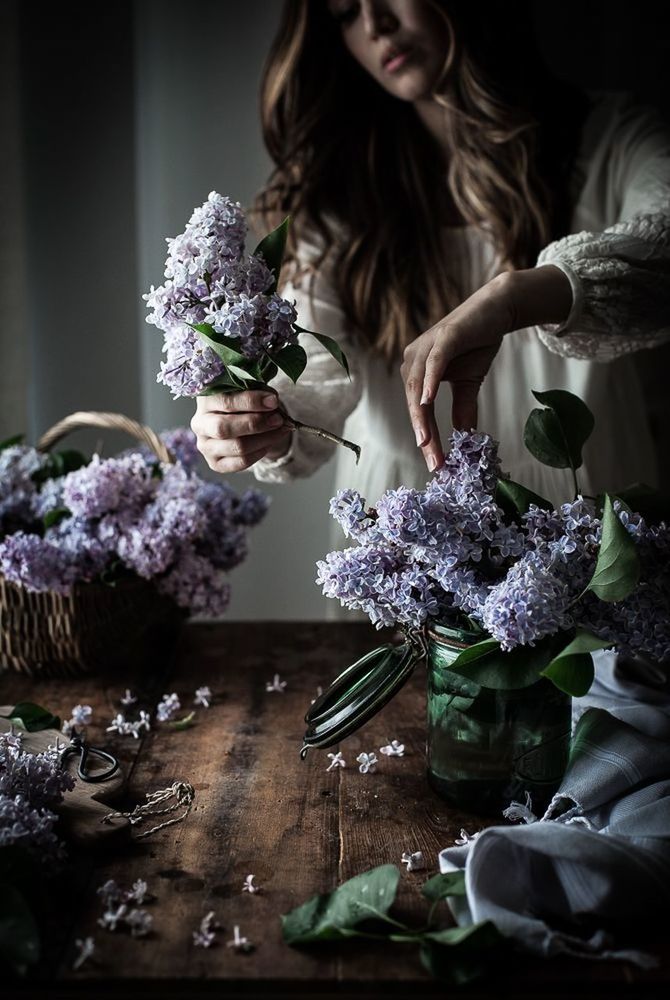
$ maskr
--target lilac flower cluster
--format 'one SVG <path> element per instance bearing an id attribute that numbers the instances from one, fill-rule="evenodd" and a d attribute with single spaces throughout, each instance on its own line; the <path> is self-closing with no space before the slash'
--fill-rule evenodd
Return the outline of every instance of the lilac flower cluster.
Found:
<path id="1" fill-rule="evenodd" d="M 34 754 L 22 749 L 20 734 L 10 733 L 0 734 L 0 846 L 23 845 L 47 865 L 64 858 L 63 846 L 54 829 L 57 819 L 54 809 L 62 800 L 64 793 L 74 788 L 74 778 L 61 768 L 58 750 L 53 747 L 42 753 Z"/>
<path id="2" fill-rule="evenodd" d="M 68 595 L 75 583 L 98 581 L 111 571 L 155 581 L 158 590 L 191 614 L 214 616 L 221 614 L 229 603 L 230 589 L 225 574 L 247 556 L 247 530 L 262 520 L 270 500 L 253 488 L 239 495 L 225 482 L 212 483 L 199 478 L 193 468 L 196 460 L 195 435 L 180 428 L 163 436 L 178 461 L 161 465 L 149 452 L 129 452 L 104 460 L 96 455 L 87 466 L 37 486 L 29 472 L 40 468 L 41 456 L 32 449 L 9 448 L 0 454 L 21 499 L 22 519 L 12 519 L 12 532 L 0 537 L 0 571 L 6 579 L 31 591 L 52 591 Z M 62 509 L 66 516 L 44 528 L 44 515 L 53 510 Z M 9 510 L 13 495 L 8 493 L 6 506 Z M 19 510 L 18 500 L 11 509 Z"/>
<path id="3" fill-rule="evenodd" d="M 667 597 L 670 590 L 670 531 L 665 523 L 653 528 L 617 503 L 614 509 L 636 543 L 642 569 L 640 586 L 624 601 L 609 605 L 584 591 L 595 569 L 603 527 L 594 502 L 582 497 L 549 511 L 532 504 L 519 523 L 509 522 L 494 496 L 501 473 L 496 444 L 487 434 L 453 431 L 448 459 L 423 491 L 400 488 L 386 492 L 374 508 L 367 509 L 365 500 L 355 490 L 342 490 L 330 502 L 330 512 L 357 545 L 331 553 L 317 563 L 317 579 L 325 596 L 336 598 L 347 608 L 364 611 L 377 627 L 396 625 L 420 627 L 430 618 L 456 623 L 463 614 L 478 624 L 507 651 L 519 645 L 532 645 L 546 636 L 580 626 L 628 651 L 648 654 L 660 660 L 670 658 L 670 616 Z"/>
<path id="4" fill-rule="evenodd" d="M 165 271 L 166 282 L 144 296 L 149 310 L 147 321 L 163 330 L 165 359 L 156 380 L 168 386 L 174 397 L 197 395 L 223 373 L 224 366 L 217 354 L 205 344 L 189 324 L 209 323 L 216 332 L 235 341 L 240 354 L 255 362 L 297 340 L 294 326 L 297 316 L 294 305 L 269 290 L 273 283 L 273 275 L 261 257 L 244 252 L 247 224 L 241 205 L 212 191 L 206 202 L 194 211 L 183 233 L 167 241 L 169 248 Z"/>

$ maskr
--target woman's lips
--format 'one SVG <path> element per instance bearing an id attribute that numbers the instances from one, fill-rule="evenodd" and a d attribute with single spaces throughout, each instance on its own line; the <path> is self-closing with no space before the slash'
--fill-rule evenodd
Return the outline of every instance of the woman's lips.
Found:
<path id="1" fill-rule="evenodd" d="M 404 49 L 385 61 L 383 65 L 383 68 L 386 72 L 393 73 L 400 69 L 408 59 L 411 54 L 412 49 Z"/>

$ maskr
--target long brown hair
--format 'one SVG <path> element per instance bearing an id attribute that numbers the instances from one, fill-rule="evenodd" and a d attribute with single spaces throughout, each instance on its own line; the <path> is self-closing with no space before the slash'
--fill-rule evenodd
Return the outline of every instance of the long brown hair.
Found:
<path id="1" fill-rule="evenodd" d="M 504 4 L 478 4 L 470 0 L 426 0 L 442 13 L 450 33 L 449 52 L 445 56 L 445 95 L 434 95 L 443 108 L 453 150 L 446 168 L 442 151 L 411 105 L 389 95 L 347 52 L 325 0 L 285 0 L 282 18 L 265 66 L 261 91 L 261 111 L 264 140 L 276 167 L 251 210 L 252 223 L 263 232 L 291 214 L 287 272 L 296 277 L 296 245 L 307 232 L 324 248 L 308 270 L 313 272 L 327 261 L 348 323 L 391 364 L 416 335 L 454 308 L 463 298 L 444 252 L 443 228 L 455 204 L 466 223 L 487 226 L 504 269 L 531 267 L 541 246 L 566 232 L 568 221 L 568 180 L 586 107 L 584 97 L 551 77 L 538 55 L 528 0 L 509 0 Z"/>

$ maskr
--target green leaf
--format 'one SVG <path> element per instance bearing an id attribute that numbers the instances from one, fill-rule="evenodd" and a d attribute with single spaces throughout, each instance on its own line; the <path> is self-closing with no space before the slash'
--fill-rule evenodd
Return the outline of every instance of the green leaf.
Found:
<path id="1" fill-rule="evenodd" d="M 14 885 L 4 884 L 0 886 L 0 957 L 19 974 L 25 974 L 28 966 L 36 964 L 40 957 L 40 937 L 35 917 L 23 894 Z"/>
<path id="2" fill-rule="evenodd" d="M 7 449 L 7 448 L 22 444 L 25 438 L 25 434 L 18 434 L 3 440 L 0 444 L 0 451 Z"/>
<path id="3" fill-rule="evenodd" d="M 528 512 L 532 503 L 545 510 L 553 509 L 552 503 L 529 489 L 511 480 L 502 478 L 497 481 L 495 496 L 495 501 L 505 514 L 515 520 L 520 520 L 520 516 Z"/>
<path id="4" fill-rule="evenodd" d="M 466 892 L 465 885 L 465 872 L 461 870 L 436 875 L 427 881 L 422 887 L 421 891 L 423 896 L 432 902 L 437 902 L 445 899 L 451 896 L 465 896 Z"/>
<path id="5" fill-rule="evenodd" d="M 63 520 L 71 516 L 71 511 L 65 507 L 59 507 L 49 511 L 44 515 L 43 520 L 44 528 L 48 529 L 58 524 Z"/>
<path id="6" fill-rule="evenodd" d="M 628 533 L 614 510 L 612 498 L 606 493 L 602 519 L 602 536 L 595 571 L 586 589 L 592 591 L 603 601 L 614 602 L 625 599 L 634 589 L 637 584 L 640 573 L 639 559 L 634 540 Z"/>
<path id="7" fill-rule="evenodd" d="M 591 652 L 611 646 L 611 642 L 605 641 L 584 629 L 578 629 L 574 638 L 552 661 L 542 672 L 542 676 L 546 677 L 550 680 L 561 690 L 574 697 L 582 697 L 587 693 L 591 686 L 594 676 L 594 667 Z"/>
<path id="8" fill-rule="evenodd" d="M 423 935 L 420 954 L 423 966 L 437 979 L 455 986 L 467 983 L 479 977 L 488 971 L 488 966 L 498 955 L 507 941 L 490 920 L 464 927 L 455 927 Z"/>
<path id="9" fill-rule="evenodd" d="M 228 338 L 216 332 L 211 324 L 203 323 L 197 324 L 189 324 L 198 334 L 202 341 L 215 352 L 220 359 L 227 365 L 244 363 L 247 359 L 238 349 L 239 343 L 233 338 Z"/>
<path id="10" fill-rule="evenodd" d="M 643 483 L 636 483 L 615 494 L 632 511 L 641 515 L 650 524 L 655 524 L 661 521 L 670 521 L 670 497 L 667 496 Z"/>
<path id="11" fill-rule="evenodd" d="M 278 368 L 271 357 L 267 356 L 262 362 L 260 368 L 260 378 L 264 383 L 268 383 L 278 374 Z"/>
<path id="12" fill-rule="evenodd" d="M 194 725 L 195 710 L 191 712 L 180 720 L 172 720 L 167 723 L 172 729 L 180 731 L 190 728 Z"/>
<path id="13" fill-rule="evenodd" d="M 518 646 L 508 652 L 501 650 L 497 640 L 489 639 L 465 648 L 448 667 L 449 671 L 456 673 L 469 679 L 482 686 L 497 690 L 512 690 L 524 688 L 536 682 L 545 668 L 554 658 L 565 642 L 565 633 L 546 637 L 533 646 Z"/>
<path id="14" fill-rule="evenodd" d="M 307 902 L 281 917 L 284 941 L 293 945 L 352 936 L 351 931 L 364 921 L 375 919 L 387 919 L 388 911 L 395 898 L 400 875 L 398 868 L 393 865 L 383 865 L 348 880 L 332 892 L 315 896 Z"/>
<path id="15" fill-rule="evenodd" d="M 288 344 L 272 357 L 273 362 L 296 384 L 305 369 L 307 362 L 307 356 L 305 351 L 299 344 Z"/>
<path id="16" fill-rule="evenodd" d="M 529 451 L 541 462 L 554 468 L 565 468 L 578 469 L 582 463 L 582 447 L 592 432 L 594 425 L 593 415 L 584 402 L 577 396 L 564 390 L 550 390 L 543 392 L 532 391 L 535 397 L 546 409 L 535 409 L 531 411 L 524 429 L 524 442 Z"/>
<path id="17" fill-rule="evenodd" d="M 31 478 L 38 486 L 48 480 L 61 477 L 88 464 L 88 459 L 80 451 L 69 449 L 50 453 L 46 457 L 46 462 L 43 467 L 36 471 Z"/>
<path id="18" fill-rule="evenodd" d="M 344 369 L 349 377 L 351 377 L 347 359 L 344 353 L 337 342 L 332 338 L 325 335 L 316 333 L 294 324 L 295 329 L 300 333 L 305 333 L 310 335 L 317 339 L 322 345 L 338 362 Z"/>
<path id="19" fill-rule="evenodd" d="M 266 294 L 271 294 L 276 291 L 284 255 L 290 220 L 288 216 L 281 224 L 264 237 L 253 252 L 254 256 L 262 255 L 265 262 L 274 275 L 274 283 L 266 290 Z"/>
<path id="20" fill-rule="evenodd" d="M 52 728 L 60 729 L 60 719 L 39 705 L 29 702 L 22 702 L 15 705 L 9 714 L 1 717 L 9 719 L 13 723 L 22 727 L 29 732 L 34 732 Z"/>

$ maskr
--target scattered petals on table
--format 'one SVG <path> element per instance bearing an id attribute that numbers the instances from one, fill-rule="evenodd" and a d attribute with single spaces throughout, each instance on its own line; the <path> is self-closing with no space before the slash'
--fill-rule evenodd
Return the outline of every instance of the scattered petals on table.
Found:
<path id="1" fill-rule="evenodd" d="M 397 756 L 399 757 L 404 756 L 405 746 L 394 738 L 389 744 L 380 748 L 381 753 L 386 756 Z"/>
<path id="2" fill-rule="evenodd" d="M 339 767 L 343 768 L 346 767 L 346 762 L 343 758 L 342 752 L 338 751 L 336 754 L 330 752 L 326 755 L 331 758 L 331 762 L 326 769 L 327 772 L 335 769 Z"/>
<path id="3" fill-rule="evenodd" d="M 233 948 L 236 952 L 249 953 L 254 949 L 254 945 L 245 937 L 240 935 L 239 925 L 234 925 L 234 938 L 230 941 L 227 942 L 227 947 Z"/>
<path id="4" fill-rule="evenodd" d="M 454 840 L 454 844 L 458 846 L 464 846 L 473 841 L 479 836 L 479 830 L 473 834 L 468 834 L 465 829 L 461 829 L 459 837 Z"/>
<path id="5" fill-rule="evenodd" d="M 281 680 L 279 675 L 275 674 L 273 678 L 272 682 L 266 682 L 266 692 L 274 692 L 283 693 L 287 685 L 286 681 Z"/>
<path id="6" fill-rule="evenodd" d="M 201 921 L 199 930 L 192 932 L 193 944 L 197 947 L 209 948 L 216 938 L 215 923 L 215 915 L 214 911 L 209 911 Z"/>
<path id="7" fill-rule="evenodd" d="M 401 859 L 401 863 L 406 864 L 408 872 L 422 870 L 426 868 L 422 851 L 417 851 L 415 852 L 403 852 Z"/>
<path id="8" fill-rule="evenodd" d="M 164 694 L 162 699 L 157 706 L 156 711 L 156 716 L 159 722 L 169 721 L 181 706 L 180 700 L 175 692 L 168 694 Z"/>
<path id="9" fill-rule="evenodd" d="M 125 693 L 119 700 L 121 704 L 127 707 L 137 702 L 138 699 L 131 693 L 130 689 L 126 688 Z"/>
<path id="10" fill-rule="evenodd" d="M 246 876 L 242 889 L 243 893 L 245 891 L 251 894 L 253 894 L 261 891 L 259 886 L 253 884 L 254 877 L 253 873 Z"/>
<path id="11" fill-rule="evenodd" d="M 75 939 L 75 946 L 77 949 L 77 954 L 72 964 L 72 969 L 75 971 L 82 967 L 85 962 L 93 956 L 95 949 L 95 943 L 93 937 L 90 936 L 83 939 Z"/>
<path id="12" fill-rule="evenodd" d="M 360 764 L 359 769 L 360 773 L 373 773 L 375 766 L 379 761 L 374 752 L 370 753 L 370 754 L 363 752 L 356 757 L 356 761 Z"/>
<path id="13" fill-rule="evenodd" d="M 195 691 L 194 704 L 199 705 L 206 708 L 210 708 L 210 702 L 213 695 L 209 686 L 202 686 Z"/>

